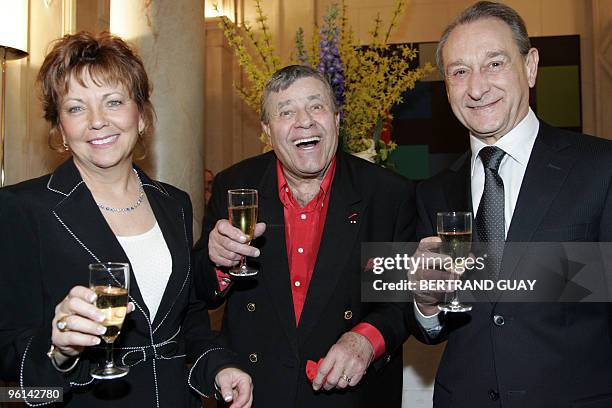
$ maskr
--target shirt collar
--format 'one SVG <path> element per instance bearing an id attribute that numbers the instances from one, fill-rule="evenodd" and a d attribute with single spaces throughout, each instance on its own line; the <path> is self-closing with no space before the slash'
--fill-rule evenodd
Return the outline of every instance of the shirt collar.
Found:
<path id="1" fill-rule="evenodd" d="M 281 162 L 277 158 L 276 162 L 278 186 L 278 191 L 279 197 L 285 206 L 287 204 L 285 198 L 287 198 L 292 204 L 296 204 L 287 182 Z M 314 202 L 318 202 L 326 197 L 330 189 L 330 187 L 334 177 L 336 165 L 336 157 L 334 156 L 320 186 L 320 192 L 307 206 Z"/>
<path id="2" fill-rule="evenodd" d="M 529 160 L 532 149 L 539 130 L 539 122 L 533 111 L 529 108 L 527 115 L 509 132 L 498 140 L 494 145 L 505 151 L 508 157 L 524 167 L 526 167 Z M 481 140 L 470 134 L 470 146 L 472 154 L 471 159 L 471 175 L 473 175 L 476 163 L 480 150 L 488 145 Z"/>

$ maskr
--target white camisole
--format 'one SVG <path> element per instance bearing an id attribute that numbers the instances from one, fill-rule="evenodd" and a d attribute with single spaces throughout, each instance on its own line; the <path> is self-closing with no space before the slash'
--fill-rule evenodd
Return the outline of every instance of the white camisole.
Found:
<path id="1" fill-rule="evenodd" d="M 116 236 L 128 258 L 132 266 L 132 275 L 136 280 L 141 293 L 150 314 L 150 320 L 153 321 L 162 299 L 167 284 L 172 271 L 172 258 L 157 221 L 152 229 L 142 234 L 133 236 Z"/>

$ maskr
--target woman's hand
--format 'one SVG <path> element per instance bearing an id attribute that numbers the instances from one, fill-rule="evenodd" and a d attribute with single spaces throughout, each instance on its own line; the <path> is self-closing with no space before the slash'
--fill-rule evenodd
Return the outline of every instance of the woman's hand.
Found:
<path id="1" fill-rule="evenodd" d="M 215 378 L 215 383 L 219 388 L 222 398 L 228 403 L 230 408 L 250 408 L 252 404 L 253 396 L 252 394 L 253 388 L 251 377 L 246 373 L 239 369 L 234 367 L 228 367 L 219 371 Z"/>
<path id="2" fill-rule="evenodd" d="M 55 315 L 52 321 L 52 343 L 59 352 L 54 355 L 55 360 L 58 365 L 64 364 L 68 359 L 80 355 L 85 347 L 100 344 L 100 336 L 106 332 L 106 327 L 101 324 L 106 316 L 95 307 L 96 294 L 88 288 L 81 286 L 74 286 L 69 293 L 55 308 Z M 134 308 L 133 304 L 129 303 L 127 313 L 131 312 Z"/>

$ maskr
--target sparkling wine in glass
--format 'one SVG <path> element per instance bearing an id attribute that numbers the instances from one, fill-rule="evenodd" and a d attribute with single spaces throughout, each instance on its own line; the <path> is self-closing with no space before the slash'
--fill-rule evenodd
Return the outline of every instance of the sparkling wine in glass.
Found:
<path id="1" fill-rule="evenodd" d="M 459 258 L 465 258 L 469 257 L 472 238 L 472 212 L 441 212 L 437 214 L 437 235 L 442 239 L 441 252 L 451 257 L 454 263 Z M 471 305 L 461 303 L 458 298 L 458 292 L 454 290 L 450 302 L 439 304 L 438 307 L 441 311 L 448 312 L 466 312 L 472 309 Z"/>
<path id="2" fill-rule="evenodd" d="M 233 226 L 241 230 L 247 238 L 247 243 L 250 243 L 253 237 L 255 226 L 257 222 L 258 204 L 258 192 L 254 189 L 234 189 L 228 191 L 228 206 L 229 220 Z M 229 270 L 229 274 L 235 276 L 252 276 L 258 273 L 257 269 L 247 265 L 245 256 L 242 256 L 239 264 L 233 267 Z"/>
<path id="3" fill-rule="evenodd" d="M 91 377 L 98 379 L 113 379 L 123 377 L 129 372 L 129 368 L 115 364 L 113 357 L 113 343 L 119 335 L 126 315 L 129 295 L 129 284 L 130 268 L 128 263 L 121 263 L 107 262 L 89 264 L 90 278 L 90 289 L 96 293 L 97 297 L 95 303 L 97 308 L 106 316 L 101 324 L 107 328 L 106 332 L 100 336 L 105 341 L 106 355 L 105 363 L 91 370 Z"/>

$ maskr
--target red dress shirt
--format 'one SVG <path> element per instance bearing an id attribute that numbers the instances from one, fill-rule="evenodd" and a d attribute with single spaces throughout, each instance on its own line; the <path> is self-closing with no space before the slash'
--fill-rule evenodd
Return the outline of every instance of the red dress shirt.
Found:
<path id="1" fill-rule="evenodd" d="M 336 160 L 334 159 L 322 181 L 319 193 L 302 208 L 295 199 L 286 180 L 281 163 L 277 161 L 278 194 L 284 210 L 285 233 L 288 263 L 296 324 L 298 326 L 316 261 L 325 223 L 332 182 L 335 174 Z M 359 323 L 351 330 L 365 336 L 373 346 L 375 359 L 385 352 L 385 340 L 377 328 L 368 323 Z M 217 270 L 220 291 L 227 288 L 227 283 L 221 280 L 230 276 Z"/>

